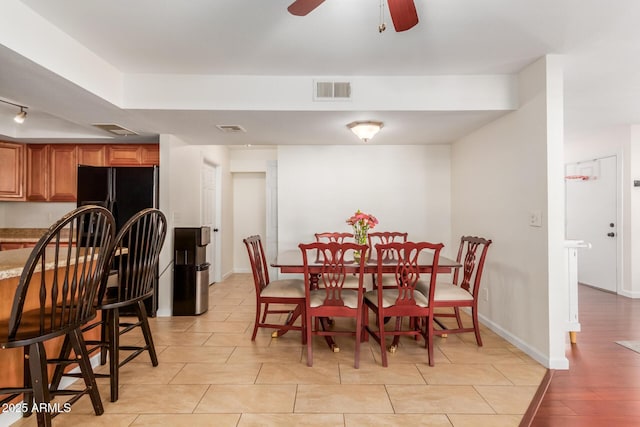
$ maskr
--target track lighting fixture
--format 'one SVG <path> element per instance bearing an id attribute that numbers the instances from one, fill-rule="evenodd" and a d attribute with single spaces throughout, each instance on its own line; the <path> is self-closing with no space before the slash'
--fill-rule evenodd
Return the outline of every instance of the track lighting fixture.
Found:
<path id="1" fill-rule="evenodd" d="M 0 99 L 0 102 L 18 107 L 20 108 L 20 112 L 14 117 L 14 121 L 17 123 L 21 124 L 25 121 L 27 114 L 26 109 L 28 109 L 28 107 L 18 104 L 3 100 Z"/>
<path id="2" fill-rule="evenodd" d="M 26 111 L 23 109 L 26 107 L 20 107 L 20 112 L 14 117 L 14 121 L 17 123 L 22 124 L 24 121 L 27 115 Z"/>

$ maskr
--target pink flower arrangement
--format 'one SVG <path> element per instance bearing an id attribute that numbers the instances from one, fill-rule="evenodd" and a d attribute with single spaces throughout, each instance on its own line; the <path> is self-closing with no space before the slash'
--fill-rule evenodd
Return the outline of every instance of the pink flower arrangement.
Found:
<path id="1" fill-rule="evenodd" d="M 378 223 L 377 218 L 372 215 L 364 213 L 358 210 L 350 217 L 345 222 L 353 227 L 354 235 L 354 240 L 359 244 L 367 244 L 367 234 L 368 230 L 374 228 Z"/>

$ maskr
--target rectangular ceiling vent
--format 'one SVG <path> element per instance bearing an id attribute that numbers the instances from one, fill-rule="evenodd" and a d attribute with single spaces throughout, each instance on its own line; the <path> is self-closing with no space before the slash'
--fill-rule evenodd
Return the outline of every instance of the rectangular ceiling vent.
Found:
<path id="1" fill-rule="evenodd" d="M 243 133 L 247 131 L 241 126 L 237 125 L 236 125 L 216 125 L 217 128 L 221 131 L 227 133 Z"/>
<path id="2" fill-rule="evenodd" d="M 127 129 L 117 124 L 109 123 L 94 123 L 93 126 L 103 130 L 114 134 L 119 136 L 138 135 L 138 133 L 129 129 Z"/>
<path id="3" fill-rule="evenodd" d="M 314 100 L 319 101 L 330 100 L 328 101 L 347 100 L 351 100 L 351 83 L 347 81 L 326 81 L 314 80 Z"/>

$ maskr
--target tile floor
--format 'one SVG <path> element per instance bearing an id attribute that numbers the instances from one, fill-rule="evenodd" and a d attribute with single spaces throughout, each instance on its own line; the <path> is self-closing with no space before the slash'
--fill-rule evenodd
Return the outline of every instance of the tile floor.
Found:
<path id="1" fill-rule="evenodd" d="M 359 426 L 368 425 L 456 426 L 518 426 L 545 372 L 545 368 L 486 328 L 482 331 L 484 347 L 477 348 L 473 334 L 451 335 L 447 338 L 436 338 L 435 367 L 429 367 L 422 341 L 404 340 L 397 353 L 390 355 L 388 368 L 381 367 L 379 349 L 373 340 L 362 345 L 360 369 L 353 369 L 353 344 L 349 338 L 338 337 L 340 352 L 333 354 L 322 340 L 314 341 L 314 367 L 306 367 L 306 352 L 296 331 L 272 340 L 270 330 L 260 330 L 255 343 L 250 340 L 253 324 L 255 301 L 252 277 L 248 274 L 237 274 L 210 287 L 210 309 L 201 316 L 150 319 L 160 364 L 154 369 L 145 353 L 121 369 L 120 398 L 115 404 L 108 401 L 108 379 L 98 379 L 105 410 L 103 416 L 95 417 L 88 397 L 83 397 L 69 412 L 54 418 L 54 426 L 224 426 Z M 13 424 L 20 427 L 37 425 L 34 416 Z M 126 339 L 131 342 L 141 342 L 140 334 Z"/>

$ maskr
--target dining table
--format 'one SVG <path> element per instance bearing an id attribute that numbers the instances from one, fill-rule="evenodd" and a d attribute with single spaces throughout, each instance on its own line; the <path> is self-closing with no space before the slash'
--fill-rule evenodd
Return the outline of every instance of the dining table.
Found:
<path id="1" fill-rule="evenodd" d="M 297 250 L 289 250 L 278 253 L 271 266 L 278 269 L 280 273 L 304 274 L 304 264 L 301 250 Z M 317 284 L 318 278 L 323 265 L 322 260 L 318 257 L 308 257 L 308 265 L 310 276 L 310 285 L 313 289 Z M 433 260 L 433 253 L 424 251 L 419 254 L 417 265 L 420 273 L 428 274 L 432 272 Z M 453 269 L 461 267 L 461 264 L 457 261 L 441 255 L 438 260 L 437 273 L 442 274 L 450 273 Z M 376 274 L 378 270 L 378 260 L 373 256 L 367 255 L 364 268 L 364 274 Z M 397 265 L 397 260 L 387 258 L 382 260 L 382 273 L 394 273 Z M 345 272 L 357 273 L 359 265 L 355 260 L 345 262 Z M 293 324 L 302 313 L 298 306 L 296 309 L 290 312 L 286 324 Z M 275 338 L 283 335 L 288 330 L 278 330 L 271 335 Z M 335 347 L 332 342 L 328 340 L 330 347 Z"/>

